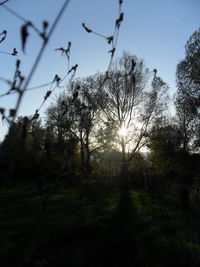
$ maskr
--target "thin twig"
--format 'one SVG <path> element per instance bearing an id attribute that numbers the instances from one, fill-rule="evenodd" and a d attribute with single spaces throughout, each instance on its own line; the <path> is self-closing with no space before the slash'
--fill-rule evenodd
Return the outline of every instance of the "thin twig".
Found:
<path id="1" fill-rule="evenodd" d="M 8 80 L 2 77 L 0 77 L 0 81 L 2 81 L 8 84 L 10 84 L 12 83 Z"/>
<path id="2" fill-rule="evenodd" d="M 4 5 L 3 6 L 4 8 L 13 15 L 25 23 L 27 23 L 30 21 L 28 20 L 19 14 L 15 11 L 8 7 Z M 39 34 L 41 34 L 40 30 L 39 30 L 32 22 L 30 26 Z"/>
<path id="3" fill-rule="evenodd" d="M 31 91 L 43 88 L 43 87 L 47 87 L 47 86 L 51 85 L 52 82 L 50 82 L 36 86 L 28 88 L 27 88 L 26 92 L 29 91 Z M 18 93 L 16 90 L 11 92 L 9 88 L 9 90 L 7 92 L 0 95 L 0 98 L 10 94 L 12 94 L 10 95 Z M 0 80 L 4 81 L 5 82 L 10 85 L 11 83 L 10 81 L 5 79 L 1 77 L 0 76 Z"/>
<path id="4" fill-rule="evenodd" d="M 27 77 L 26 81 L 22 90 L 22 91 L 21 95 L 20 93 L 16 104 L 15 112 L 15 116 L 13 117 L 13 121 L 14 121 L 17 115 L 21 102 L 25 92 L 27 89 L 27 87 L 29 84 L 36 69 L 43 54 L 47 44 L 49 40 L 52 35 L 54 30 L 62 15 L 65 9 L 68 5 L 70 2 L 70 0 L 66 0 L 56 17 L 47 36 L 46 42 L 44 42 L 42 46 L 30 72 L 28 77 Z"/>
<path id="5" fill-rule="evenodd" d="M 0 52 L 1 54 L 12 55 L 12 53 L 1 51 Z"/>
<path id="6" fill-rule="evenodd" d="M 7 92 L 5 93 L 0 95 L 0 98 L 7 96 L 11 93 Z"/>
<path id="7" fill-rule="evenodd" d="M 51 95 L 58 87 L 61 88 L 64 86 L 60 86 L 56 85 L 53 89 L 51 89 L 52 87 L 53 82 L 49 83 L 51 84 L 51 86 L 49 90 L 50 91 L 51 91 Z M 47 98 L 43 100 L 38 109 L 36 109 L 37 113 L 39 112 L 45 103 L 47 101 L 48 97 Z M 60 81 L 61 84 L 68 76 L 69 74 L 69 70 L 68 72 Z M 75 72 L 72 76 L 73 79 L 75 74 Z"/>
<path id="8" fill-rule="evenodd" d="M 93 34 L 103 38 L 107 40 L 107 37 L 102 34 L 96 32 L 92 30 L 92 32 Z"/>
<path id="9" fill-rule="evenodd" d="M 2 2 L 1 1 L 0 6 L 5 4 L 5 3 L 9 1 L 10 0 L 6 0 Z"/>
<path id="10" fill-rule="evenodd" d="M 26 19 L 15 11 L 5 5 L 2 6 L 10 13 L 22 21 L 26 23 L 28 20 Z"/>

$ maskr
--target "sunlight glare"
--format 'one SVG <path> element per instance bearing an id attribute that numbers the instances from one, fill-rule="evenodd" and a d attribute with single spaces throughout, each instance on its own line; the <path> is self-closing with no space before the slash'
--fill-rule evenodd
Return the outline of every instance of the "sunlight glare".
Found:
<path id="1" fill-rule="evenodd" d="M 122 126 L 119 131 L 119 135 L 123 137 L 126 137 L 127 135 L 127 128 L 123 126 Z"/>

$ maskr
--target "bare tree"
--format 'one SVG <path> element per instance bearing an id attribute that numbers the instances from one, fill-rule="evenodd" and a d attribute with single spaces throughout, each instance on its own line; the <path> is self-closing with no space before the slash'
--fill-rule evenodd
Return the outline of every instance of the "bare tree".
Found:
<path id="1" fill-rule="evenodd" d="M 102 101 L 101 107 L 108 122 L 110 121 L 116 124 L 118 130 L 115 134 L 115 142 L 122 152 L 122 160 L 129 163 L 137 152 L 146 144 L 148 131 L 151 126 L 153 121 L 166 109 L 168 101 L 168 96 L 167 92 L 168 88 L 167 84 L 162 81 L 162 79 L 156 76 L 157 69 L 152 72 L 150 72 L 144 65 L 143 61 L 136 58 L 125 51 L 121 58 L 114 63 L 108 79 L 100 92 L 102 100 L 106 99 L 106 101 Z"/>

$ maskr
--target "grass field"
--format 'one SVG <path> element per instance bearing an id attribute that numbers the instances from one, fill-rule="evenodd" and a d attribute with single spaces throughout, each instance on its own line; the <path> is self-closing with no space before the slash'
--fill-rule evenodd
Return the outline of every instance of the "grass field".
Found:
<path id="1" fill-rule="evenodd" d="M 69 185 L 62 182 L 50 198 L 45 209 L 41 213 L 41 199 L 35 184 L 13 184 L 1 186 L 0 193 L 0 267 L 31 266 L 114 266 L 200 266 L 200 215 L 198 211 L 191 208 L 187 211 L 181 210 L 176 193 L 162 191 L 152 193 L 141 190 L 124 189 L 120 190 L 98 182 L 87 182 L 74 185 Z M 44 194 L 48 193 L 52 185 L 48 184 L 44 189 Z"/>

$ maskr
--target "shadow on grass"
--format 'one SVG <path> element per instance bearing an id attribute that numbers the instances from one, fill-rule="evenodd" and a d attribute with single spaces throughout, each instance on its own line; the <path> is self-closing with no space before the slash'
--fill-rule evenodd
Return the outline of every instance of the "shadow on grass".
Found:
<path id="1" fill-rule="evenodd" d="M 6 267 L 29 266 L 55 266 L 96 267 L 109 266 L 113 267 L 130 266 L 160 266 L 164 267 L 171 266 L 199 266 L 197 258 L 200 247 L 196 245 L 198 240 L 191 241 L 191 225 L 181 217 L 181 213 L 170 205 L 166 206 L 161 202 L 161 198 L 154 200 L 148 192 L 124 189 L 116 190 L 105 185 L 94 182 L 70 186 L 61 185 L 58 192 L 52 197 L 47 209 L 38 226 L 34 240 L 28 240 L 24 250 L 23 242 L 28 233 L 28 227 L 33 219 L 40 204 L 39 199 L 32 186 L 20 189 L 16 186 L 13 190 L 2 190 L 2 195 L 5 202 L 0 207 L 0 235 L 2 243 L 0 249 L 0 266 Z"/>
<path id="2" fill-rule="evenodd" d="M 116 212 L 113 218 L 113 222 L 110 231 L 111 238 L 110 239 L 110 255 L 113 255 L 110 259 L 110 266 L 140 266 L 140 262 L 138 254 L 138 248 L 135 237 L 135 227 L 136 213 L 135 213 L 129 190 L 127 189 L 122 189 L 121 192 L 117 207 Z"/>
<path id="3" fill-rule="evenodd" d="M 132 207 L 130 194 L 129 190 L 124 190 L 113 195 L 112 190 L 108 187 L 95 184 L 88 184 L 82 187 L 79 197 L 79 201 L 82 205 L 79 210 L 82 214 L 82 221 L 78 220 L 76 225 L 75 221 L 71 227 L 69 224 L 60 231 L 56 233 L 55 237 L 52 237 L 53 243 L 52 245 L 57 248 L 51 256 L 47 256 L 48 260 L 48 266 L 67 266 L 73 266 L 88 267 L 93 266 L 97 267 L 108 266 L 133 266 L 133 264 L 140 266 L 139 261 L 137 245 L 134 238 L 134 222 L 133 217 L 134 215 Z"/>

